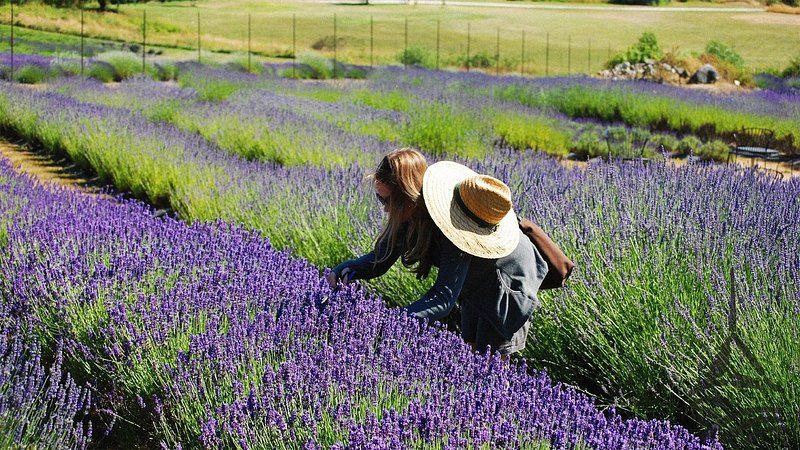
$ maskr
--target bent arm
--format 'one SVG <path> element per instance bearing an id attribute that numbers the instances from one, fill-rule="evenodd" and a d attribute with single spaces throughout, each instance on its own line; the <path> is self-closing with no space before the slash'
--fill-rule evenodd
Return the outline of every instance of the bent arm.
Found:
<path id="1" fill-rule="evenodd" d="M 418 318 L 433 320 L 441 319 L 447 316 L 455 305 L 464 283 L 469 267 L 471 259 L 470 255 L 461 251 L 447 239 L 443 237 L 438 276 L 435 283 L 419 300 L 405 307 L 406 311 Z"/>
<path id="2" fill-rule="evenodd" d="M 349 269 L 354 273 L 349 276 L 348 280 L 361 279 L 371 279 L 383 275 L 398 259 L 401 252 L 399 247 L 395 247 L 387 257 L 380 261 L 374 250 L 358 258 L 346 261 L 331 269 L 340 277 L 345 269 Z M 377 254 L 385 255 L 388 247 L 388 242 L 380 242 Z"/>

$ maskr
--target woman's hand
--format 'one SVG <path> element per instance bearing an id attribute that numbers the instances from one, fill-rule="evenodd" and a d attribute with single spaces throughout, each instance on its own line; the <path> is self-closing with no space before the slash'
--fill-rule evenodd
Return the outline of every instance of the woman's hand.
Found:
<path id="1" fill-rule="evenodd" d="M 345 284 L 349 283 L 355 274 L 355 270 L 350 268 L 346 268 L 342 270 L 341 274 L 331 271 L 326 275 L 326 279 L 331 289 L 335 289 L 340 281 Z"/>
<path id="2" fill-rule="evenodd" d="M 338 281 L 338 275 L 333 271 L 329 271 L 326 276 L 326 279 L 331 289 L 335 289 L 337 287 Z"/>

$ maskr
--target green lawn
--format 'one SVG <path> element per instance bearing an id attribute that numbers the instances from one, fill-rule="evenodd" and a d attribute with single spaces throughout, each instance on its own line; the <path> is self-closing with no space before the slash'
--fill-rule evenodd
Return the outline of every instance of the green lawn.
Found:
<path id="1" fill-rule="evenodd" d="M 87 34 L 96 37 L 137 42 L 142 40 L 142 19 L 147 12 L 147 42 L 196 50 L 198 43 L 198 14 L 200 19 L 200 46 L 205 50 L 220 50 L 228 52 L 246 52 L 248 48 L 248 18 L 251 24 L 250 45 L 252 50 L 266 56 L 289 56 L 292 51 L 293 20 L 296 25 L 294 48 L 298 55 L 311 50 L 311 46 L 327 37 L 332 42 L 336 15 L 337 58 L 349 62 L 369 64 L 397 63 L 397 55 L 406 47 L 427 47 L 430 58 L 435 59 L 438 27 L 440 65 L 455 65 L 458 55 L 483 53 L 493 58 L 498 49 L 498 34 L 501 66 L 505 71 L 518 72 L 523 58 L 522 36 L 525 32 L 524 56 L 526 72 L 539 75 L 596 72 L 611 55 L 623 52 L 645 31 L 652 31 L 665 51 L 673 50 L 685 56 L 701 52 L 709 40 L 717 40 L 734 48 L 752 69 L 784 68 L 791 58 L 800 55 L 800 15 L 753 12 L 723 11 L 723 6 L 711 3 L 674 3 L 665 7 L 644 7 L 633 10 L 616 9 L 609 5 L 593 4 L 594 9 L 542 9 L 477 6 L 393 5 L 343 5 L 291 2 L 262 2 L 254 0 L 193 1 L 123 5 L 116 11 L 103 14 L 87 10 L 84 28 Z M 57 9 L 29 3 L 16 8 L 16 24 L 37 29 L 76 34 L 80 33 L 80 15 L 78 10 Z M 721 11 L 707 12 L 678 10 L 687 6 L 718 7 Z M 563 3 L 504 2 L 509 5 L 567 6 Z M 11 10 L 8 4 L 0 7 L 0 22 L 8 24 Z M 321 51 L 332 58 L 334 52 L 326 46 Z"/>

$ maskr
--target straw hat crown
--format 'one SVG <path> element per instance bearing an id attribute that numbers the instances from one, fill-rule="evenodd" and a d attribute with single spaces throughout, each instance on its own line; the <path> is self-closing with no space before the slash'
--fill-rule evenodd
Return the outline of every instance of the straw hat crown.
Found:
<path id="1" fill-rule="evenodd" d="M 498 179 L 485 175 L 476 175 L 465 179 L 456 186 L 458 193 L 466 209 L 484 222 L 493 225 L 498 224 L 507 214 L 512 207 L 510 188 Z"/>

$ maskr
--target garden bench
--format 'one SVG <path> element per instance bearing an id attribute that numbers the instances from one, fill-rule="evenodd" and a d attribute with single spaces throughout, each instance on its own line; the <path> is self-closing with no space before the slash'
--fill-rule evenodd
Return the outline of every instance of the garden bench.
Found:
<path id="1" fill-rule="evenodd" d="M 731 146 L 728 162 L 730 162 L 734 155 L 749 157 L 753 161 L 757 158 L 773 161 L 782 160 L 781 152 L 773 147 L 775 140 L 774 131 L 764 128 L 744 128 L 740 131 L 733 133 L 734 142 Z"/>

